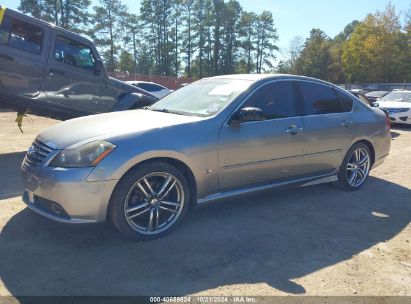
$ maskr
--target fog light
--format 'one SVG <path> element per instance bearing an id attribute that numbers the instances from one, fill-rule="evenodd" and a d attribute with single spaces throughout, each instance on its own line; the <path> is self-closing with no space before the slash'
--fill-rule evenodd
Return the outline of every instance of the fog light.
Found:
<path id="1" fill-rule="evenodd" d="M 58 214 L 62 214 L 64 211 L 62 207 L 55 203 L 52 203 L 51 205 L 51 209 L 54 213 Z"/>

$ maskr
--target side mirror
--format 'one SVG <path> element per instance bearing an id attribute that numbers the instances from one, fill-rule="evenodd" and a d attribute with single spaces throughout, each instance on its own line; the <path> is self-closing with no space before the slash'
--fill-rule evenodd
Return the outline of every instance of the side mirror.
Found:
<path id="1" fill-rule="evenodd" d="M 232 120 L 232 123 L 237 123 L 255 121 L 260 121 L 264 119 L 264 114 L 262 110 L 258 108 L 252 107 L 247 107 L 242 109 L 236 114 L 235 114 Z"/>
<path id="2" fill-rule="evenodd" d="M 104 70 L 104 66 L 101 60 L 97 59 L 99 60 L 96 60 L 95 64 L 94 71 L 96 75 L 100 75 L 103 71 Z"/>
<path id="3" fill-rule="evenodd" d="M 378 102 L 374 102 L 373 105 L 373 107 L 379 107 L 379 103 Z"/>

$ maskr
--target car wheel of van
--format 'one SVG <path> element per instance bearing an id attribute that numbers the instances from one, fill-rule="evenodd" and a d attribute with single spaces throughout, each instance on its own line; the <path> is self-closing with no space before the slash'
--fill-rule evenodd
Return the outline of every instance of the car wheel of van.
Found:
<path id="1" fill-rule="evenodd" d="M 137 240 L 148 240 L 161 237 L 173 230 L 183 217 L 187 211 L 190 200 L 190 191 L 186 177 L 175 167 L 165 162 L 150 162 L 137 167 L 128 173 L 121 179 L 112 196 L 109 213 L 111 220 L 118 229 L 125 234 L 130 237 Z"/>
<path id="2" fill-rule="evenodd" d="M 338 181 L 334 184 L 338 187 L 345 190 L 354 191 L 360 189 L 364 184 L 368 177 L 371 167 L 371 156 L 369 148 L 365 144 L 361 143 L 355 143 L 348 151 L 344 159 L 338 174 Z"/>

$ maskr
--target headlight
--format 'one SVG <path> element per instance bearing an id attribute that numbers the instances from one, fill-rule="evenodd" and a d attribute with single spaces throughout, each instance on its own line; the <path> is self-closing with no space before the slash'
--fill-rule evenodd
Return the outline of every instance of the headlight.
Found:
<path id="1" fill-rule="evenodd" d="M 116 146 L 108 142 L 104 141 L 96 141 L 84 145 L 74 149 L 69 149 L 63 150 L 56 155 L 52 160 L 49 165 L 53 167 L 65 167 L 69 168 L 78 167 L 90 167 L 95 166 L 106 157 L 109 153 L 113 151 Z"/>

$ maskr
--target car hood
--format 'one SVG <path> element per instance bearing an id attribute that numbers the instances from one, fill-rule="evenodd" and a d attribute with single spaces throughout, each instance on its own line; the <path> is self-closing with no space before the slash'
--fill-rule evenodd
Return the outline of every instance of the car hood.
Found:
<path id="1" fill-rule="evenodd" d="M 70 120 L 61 123 L 48 129 L 40 134 L 37 139 L 54 149 L 74 148 L 95 140 L 103 140 L 114 136 L 139 133 L 198 121 L 204 119 L 200 117 L 179 115 L 170 113 L 156 112 L 148 110 L 131 110 L 126 111 L 107 113 L 83 117 Z"/>
<path id="2" fill-rule="evenodd" d="M 411 108 L 411 102 L 407 102 L 389 101 L 383 101 L 379 100 L 377 102 L 380 108 Z"/>

